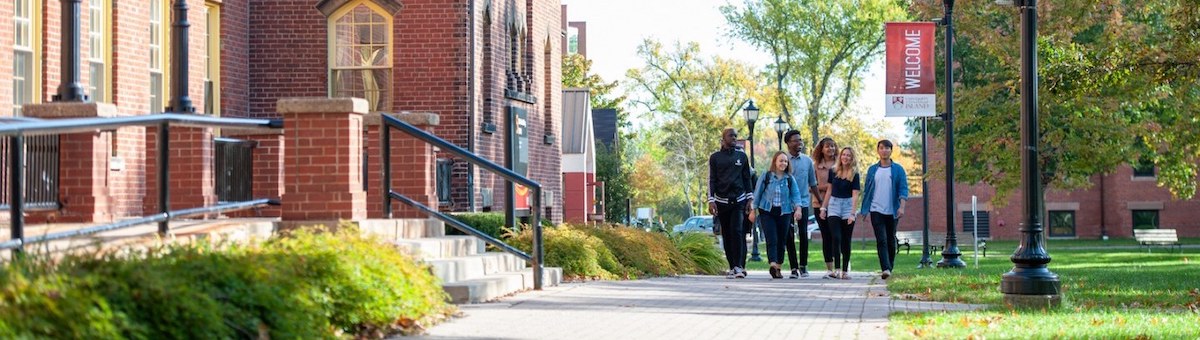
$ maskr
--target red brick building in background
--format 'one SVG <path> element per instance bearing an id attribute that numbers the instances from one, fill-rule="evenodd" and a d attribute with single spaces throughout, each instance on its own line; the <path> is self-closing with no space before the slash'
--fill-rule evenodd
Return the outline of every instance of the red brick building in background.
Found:
<path id="1" fill-rule="evenodd" d="M 1044 237 L 1052 238 L 1098 239 L 1104 236 L 1115 238 L 1132 238 L 1134 227 L 1147 228 L 1176 229 L 1180 237 L 1200 237 L 1200 219 L 1195 218 L 1195 212 L 1200 210 L 1200 199 L 1175 200 L 1167 189 L 1158 186 L 1155 177 L 1157 169 L 1150 165 L 1135 167 L 1124 164 L 1111 173 L 1093 176 L 1091 188 L 1072 190 L 1046 189 L 1043 216 Z M 991 203 L 996 191 L 988 185 L 959 183 L 955 187 L 955 219 L 956 231 L 970 233 L 972 229 L 971 196 L 977 196 L 979 230 L 981 237 L 986 234 L 992 239 L 1018 239 L 1023 218 L 1022 193 L 1019 188 L 1009 195 L 1002 207 Z M 945 177 L 931 177 L 927 195 L 909 200 L 906 207 L 907 216 L 901 220 L 898 230 L 922 230 L 922 199 L 929 198 L 929 222 L 932 231 L 946 232 Z M 930 169 L 944 168 L 944 141 L 930 139 L 928 144 Z M 873 237 L 868 228 L 856 228 L 856 237 Z M 919 187 L 921 182 L 910 182 L 910 187 Z M 911 170 L 910 175 L 919 175 L 919 170 Z M 906 169 L 913 167 L 905 163 Z"/>
<path id="2" fill-rule="evenodd" d="M 529 177 L 543 185 L 545 215 L 555 221 L 561 221 L 561 156 L 556 133 L 561 128 L 561 59 L 565 26 L 559 1 L 545 0 L 189 0 L 189 93 L 198 113 L 232 117 L 278 118 L 277 101 L 291 97 L 359 97 L 367 100 L 370 112 L 429 112 L 437 115 L 437 124 L 427 130 L 481 156 L 504 165 L 508 113 L 519 109 L 527 114 Z M 161 112 L 169 100 L 171 0 L 85 0 L 81 12 L 81 81 L 98 104 L 97 114 L 124 116 Z M 0 5 L 0 46 L 12 46 L 13 62 L 0 63 L 0 115 L 24 116 L 23 105 L 50 102 L 60 80 L 60 0 L 18 0 Z M 154 129 L 131 127 L 92 134 L 103 168 L 102 195 L 108 198 L 101 220 L 140 215 L 154 207 L 152 176 Z M 438 153 L 436 201 L 444 211 L 502 210 L 504 206 L 504 179 Z M 252 137 L 274 157 L 279 158 L 282 135 Z M 209 192 L 172 200 L 172 205 L 201 206 L 216 198 Z M 197 143 L 194 151 L 201 168 L 212 169 L 211 143 Z M 196 132 L 190 139 L 248 134 L 244 132 L 212 130 Z M 70 220 L 61 211 L 31 215 L 31 219 Z M 365 143 L 367 161 L 379 154 L 377 143 Z M 211 169 L 197 172 L 202 187 L 212 175 Z M 263 192 L 280 196 L 282 188 L 276 185 Z M 58 199 L 68 206 L 73 198 L 65 193 Z"/>

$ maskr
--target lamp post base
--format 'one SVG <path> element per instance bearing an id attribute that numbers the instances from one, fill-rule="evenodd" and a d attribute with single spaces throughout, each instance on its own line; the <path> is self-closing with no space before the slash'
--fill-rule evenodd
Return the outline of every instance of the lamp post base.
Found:
<path id="1" fill-rule="evenodd" d="M 1051 309 L 1061 307 L 1061 295 L 1032 295 L 1010 294 L 1004 294 L 1003 299 L 1006 306 L 1013 309 Z"/>
<path id="2" fill-rule="evenodd" d="M 936 265 L 939 268 L 966 268 L 966 263 L 961 258 L 961 253 L 956 246 L 952 245 L 942 252 L 942 260 L 938 261 Z"/>

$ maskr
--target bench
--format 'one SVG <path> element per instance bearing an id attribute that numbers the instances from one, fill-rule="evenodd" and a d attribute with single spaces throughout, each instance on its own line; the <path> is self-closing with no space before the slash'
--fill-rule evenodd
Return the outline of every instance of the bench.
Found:
<path id="1" fill-rule="evenodd" d="M 1139 243 L 1139 247 L 1146 247 L 1148 252 L 1151 252 L 1151 246 L 1164 246 L 1169 247 L 1174 246 L 1182 253 L 1182 249 L 1175 229 L 1134 229 L 1135 240 Z"/>
<path id="2" fill-rule="evenodd" d="M 911 247 L 915 246 L 919 247 L 924 245 L 923 241 L 922 231 L 897 231 L 896 235 L 897 239 L 898 245 L 906 248 L 906 254 L 910 253 Z M 987 249 L 986 242 L 977 242 L 971 233 L 956 233 L 956 240 L 960 248 L 966 245 L 976 244 L 976 248 L 980 251 L 985 258 Z M 931 252 L 935 252 L 943 248 L 946 242 L 946 234 L 942 232 L 935 232 L 931 231 L 929 236 Z"/>

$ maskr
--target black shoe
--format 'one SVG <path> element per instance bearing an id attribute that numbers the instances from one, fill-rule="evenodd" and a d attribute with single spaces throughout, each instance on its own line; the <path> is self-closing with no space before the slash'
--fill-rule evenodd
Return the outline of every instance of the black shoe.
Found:
<path id="1" fill-rule="evenodd" d="M 800 273 L 798 269 L 792 269 L 789 278 L 792 279 L 797 279 L 800 277 Z"/>
<path id="2" fill-rule="evenodd" d="M 781 269 L 774 267 L 770 267 L 769 272 L 772 278 L 777 279 L 782 279 L 783 277 L 781 273 Z"/>
<path id="3" fill-rule="evenodd" d="M 807 272 L 806 268 L 802 267 L 800 270 L 800 277 L 809 277 L 809 273 Z"/>

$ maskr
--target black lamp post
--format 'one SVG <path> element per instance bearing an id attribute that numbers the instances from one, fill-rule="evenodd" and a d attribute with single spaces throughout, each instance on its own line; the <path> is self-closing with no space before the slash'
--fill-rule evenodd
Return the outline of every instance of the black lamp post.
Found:
<path id="1" fill-rule="evenodd" d="M 936 264 L 940 268 L 962 268 L 966 266 L 965 262 L 960 259 L 961 253 L 958 249 L 955 228 L 954 171 L 953 109 L 953 43 L 954 39 L 952 19 L 954 0 L 943 0 L 944 8 L 944 15 L 940 24 L 946 27 L 945 42 L 946 47 L 945 76 L 946 98 L 945 105 L 946 111 L 944 117 L 945 125 L 946 161 L 946 207 L 947 229 L 946 243 L 942 253 L 942 259 Z"/>
<path id="2" fill-rule="evenodd" d="M 750 169 L 752 173 L 756 171 L 754 165 L 754 155 L 753 146 L 754 128 L 759 114 L 759 110 L 754 104 L 752 98 L 743 110 L 748 127 L 748 135 L 747 140 L 749 153 L 748 157 L 750 164 Z M 757 262 L 762 261 L 758 247 L 759 240 L 757 219 L 751 223 L 752 245 L 752 251 L 750 260 Z"/>
<path id="3" fill-rule="evenodd" d="M 1023 222 L 1020 229 L 1022 236 L 1019 247 L 1011 257 L 1014 268 L 1002 276 L 1001 289 L 1006 304 L 1017 307 L 1057 307 L 1061 302 L 1061 283 L 1058 276 L 1049 270 L 1047 265 L 1052 259 L 1041 245 L 1043 189 L 1040 183 L 1037 93 L 1038 88 L 1037 67 L 1037 50 L 1036 46 L 1037 26 L 1036 0 L 1017 0 L 1016 4 L 1021 10 L 1021 120 L 1022 156 Z"/>
<path id="4" fill-rule="evenodd" d="M 171 97 L 167 111 L 173 113 L 195 113 L 195 109 L 188 94 L 188 49 L 189 45 L 188 32 L 190 25 L 187 19 L 188 5 L 186 0 L 175 0 L 173 8 L 173 21 L 171 33 L 172 37 L 171 55 L 172 59 L 171 70 Z"/>
<path id="5" fill-rule="evenodd" d="M 783 134 L 789 127 L 788 123 L 783 120 L 781 115 L 774 123 L 773 128 L 777 132 L 777 136 L 779 141 L 779 150 L 782 151 L 783 139 Z"/>
<path id="6" fill-rule="evenodd" d="M 930 249 L 929 238 L 930 231 L 929 220 L 929 204 L 927 170 L 928 165 L 927 156 L 927 118 L 921 118 L 922 156 L 922 194 L 924 197 L 922 201 L 923 207 L 923 239 L 922 256 L 919 262 L 918 268 L 929 268 L 933 266 Z"/>
<path id="7" fill-rule="evenodd" d="M 89 98 L 85 93 L 83 86 L 79 81 L 80 77 L 79 53 L 80 43 L 80 13 L 82 0 L 61 0 L 62 35 L 61 42 L 61 68 L 62 78 L 61 83 L 52 99 L 56 102 L 87 102 Z"/>

